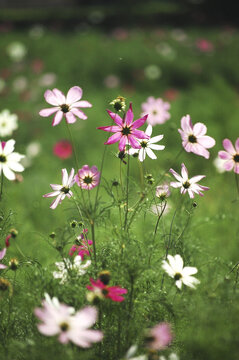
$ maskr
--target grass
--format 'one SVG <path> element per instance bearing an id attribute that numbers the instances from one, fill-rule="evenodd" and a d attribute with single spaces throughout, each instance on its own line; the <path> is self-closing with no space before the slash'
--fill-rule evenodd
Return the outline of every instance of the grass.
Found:
<path id="1" fill-rule="evenodd" d="M 223 29 L 185 29 L 186 38 L 182 41 L 177 41 L 171 28 L 145 30 L 138 28 L 128 29 L 126 39 L 117 40 L 116 31 L 108 34 L 89 28 L 69 32 L 46 31 L 41 39 L 30 37 L 28 31 L 7 33 L 0 38 L 0 77 L 8 73 L 5 89 L 0 94 L 1 101 L 0 110 L 7 108 L 19 115 L 19 128 L 14 134 L 17 152 L 24 153 L 27 145 L 33 141 L 40 142 L 42 149 L 40 154 L 23 174 L 25 181 L 18 183 L 4 182 L 4 200 L 0 204 L 2 212 L 6 215 L 13 212 L 9 223 L 2 226 L 1 247 L 11 225 L 18 229 L 19 234 L 15 242 L 9 249 L 10 257 L 16 256 L 24 262 L 14 282 L 14 274 L 9 271 L 5 275 L 15 284 L 13 300 L 7 302 L 3 296 L 0 300 L 7 315 L 10 305 L 13 310 L 9 327 L 4 316 L 1 327 L 1 337 L 7 331 L 8 338 L 0 354 L 7 359 L 43 359 L 42 355 L 60 359 L 117 359 L 122 358 L 129 346 L 136 342 L 142 344 L 142 329 L 164 320 L 172 322 L 175 334 L 172 350 L 178 353 L 181 359 L 198 360 L 238 359 L 238 310 L 237 268 L 229 272 L 238 261 L 238 196 L 234 173 L 217 174 L 212 162 L 222 148 L 221 142 L 226 136 L 234 141 L 238 136 L 238 90 L 239 70 L 238 66 L 239 34 L 237 30 Z M 78 215 L 70 201 L 66 201 L 53 212 L 49 207 L 49 200 L 41 197 L 50 190 L 49 183 L 60 183 L 61 169 L 74 167 L 74 159 L 60 160 L 53 155 L 52 148 L 57 140 L 68 137 L 66 126 L 63 122 L 55 128 L 51 127 L 51 120 L 38 115 L 39 110 L 46 106 L 43 95 L 47 87 L 39 87 L 39 80 L 43 73 L 56 73 L 57 79 L 53 86 L 65 92 L 72 86 L 79 85 L 84 89 L 83 98 L 93 103 L 93 108 L 87 111 L 88 121 L 78 121 L 72 127 L 80 165 L 88 164 L 100 167 L 106 135 L 95 128 L 109 124 L 109 118 L 105 111 L 110 101 L 120 94 L 126 97 L 128 102 L 132 101 L 136 118 L 140 116 L 142 102 L 149 96 L 166 98 L 166 90 L 176 89 L 178 95 L 171 103 L 171 119 L 163 125 L 156 127 L 153 134 L 163 133 L 166 148 L 155 161 L 148 159 L 145 163 L 145 172 L 151 172 L 156 179 L 173 164 L 182 144 L 177 130 L 182 116 L 190 114 L 193 122 L 204 122 L 207 126 L 209 135 L 216 139 L 216 145 L 211 151 L 210 161 L 183 151 L 173 167 L 179 172 L 181 162 L 185 162 L 191 175 L 206 174 L 203 183 L 211 188 L 204 198 L 196 198 L 197 206 L 191 212 L 189 223 L 182 238 L 171 251 L 182 254 L 188 265 L 197 267 L 201 284 L 195 292 L 186 288 L 180 293 L 167 276 L 164 281 L 164 289 L 160 290 L 162 273 L 161 262 L 176 203 L 181 201 L 176 189 L 172 195 L 173 210 L 160 222 L 156 243 L 152 244 L 152 236 L 157 217 L 146 211 L 148 203 L 136 216 L 132 224 L 132 232 L 127 236 L 121 232 L 117 206 L 105 212 L 96 225 L 96 236 L 98 267 L 111 269 L 114 283 L 123 285 L 130 291 L 123 305 L 103 303 L 103 326 L 105 337 L 102 353 L 97 350 L 82 351 L 70 346 L 63 346 L 51 338 L 46 338 L 38 333 L 32 309 L 40 304 L 44 291 L 59 297 L 61 301 L 76 307 L 85 303 L 84 287 L 89 281 L 85 278 L 79 282 L 75 279 L 63 287 L 57 285 L 51 274 L 55 261 L 59 259 L 56 251 L 49 243 L 49 234 L 55 230 L 58 239 L 67 235 L 74 237 L 74 232 L 66 225 Z M 102 208 L 113 200 L 105 191 L 106 184 L 119 177 L 119 160 L 115 155 L 117 146 L 107 147 L 100 198 Z M 176 215 L 172 236 L 174 240 L 179 237 L 187 222 L 191 205 L 186 197 Z M 14 41 L 23 42 L 28 50 L 26 58 L 20 63 L 12 63 L 6 52 L 7 45 Z M 140 192 L 138 163 L 133 158 L 130 164 L 130 207 Z M 213 43 L 213 51 L 206 53 L 199 51 L 195 44 L 198 38 L 205 38 Z M 145 69 L 151 65 L 156 65 L 161 71 L 161 76 L 156 79 L 146 78 Z M 14 91 L 13 84 L 18 76 L 24 76 L 27 80 L 27 88 L 21 92 Z M 106 87 L 105 78 L 112 74 L 119 78 L 119 85 L 112 89 Z M 39 73 L 32 71 L 32 62 L 39 58 L 43 63 L 43 70 Z M 151 267 L 146 266 L 150 251 L 152 255 Z M 124 249 L 124 258 L 120 257 L 122 245 Z M 16 245 L 20 247 L 26 258 L 21 255 Z M 127 168 L 122 163 L 124 177 Z M 95 276 L 95 268 L 89 274 Z"/>

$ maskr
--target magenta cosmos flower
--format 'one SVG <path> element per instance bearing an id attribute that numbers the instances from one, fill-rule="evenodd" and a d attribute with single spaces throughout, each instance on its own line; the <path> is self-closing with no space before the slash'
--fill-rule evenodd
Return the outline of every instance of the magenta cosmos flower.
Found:
<path id="1" fill-rule="evenodd" d="M 55 301 L 55 303 L 44 300 L 42 301 L 43 308 L 36 308 L 34 312 L 36 316 L 40 319 L 42 323 L 38 324 L 38 329 L 43 335 L 50 336 L 59 335 L 58 339 L 61 343 L 66 344 L 70 341 L 79 346 L 85 348 L 91 347 L 92 343 L 102 341 L 103 335 L 101 331 L 89 329 L 97 320 L 97 310 L 93 307 L 89 306 L 77 311 L 74 315 L 72 307 Z"/>
<path id="2" fill-rule="evenodd" d="M 231 141 L 228 139 L 224 139 L 223 142 L 224 149 L 227 151 L 219 151 L 219 153 L 218 154 L 221 159 L 226 160 L 224 164 L 223 165 L 226 171 L 230 171 L 233 169 L 236 174 L 239 174 L 239 139 L 238 137 L 235 143 L 235 147 L 233 146 Z"/>
<path id="3" fill-rule="evenodd" d="M 142 112 L 141 116 L 148 114 L 147 123 L 153 126 L 154 126 L 158 124 L 162 124 L 166 122 L 166 121 L 170 119 L 170 113 L 168 112 L 170 108 L 170 104 L 168 102 L 164 102 L 161 98 L 157 98 L 157 99 L 151 96 L 152 97 L 148 97 L 147 101 L 143 103 L 142 102 L 141 108 L 142 106 Z"/>
<path id="4" fill-rule="evenodd" d="M 204 178 L 205 178 L 205 175 L 201 175 L 195 176 L 190 179 L 189 180 L 188 173 L 186 166 L 182 163 L 181 166 L 181 176 L 175 171 L 172 169 L 169 170 L 178 181 L 176 182 L 172 182 L 171 181 L 170 186 L 177 188 L 181 187 L 181 194 L 186 194 L 184 193 L 188 192 L 190 198 L 194 198 L 194 193 L 201 195 L 199 196 L 203 196 L 205 195 L 201 192 L 209 189 L 209 187 L 198 185 L 197 182 L 198 182 Z"/>
<path id="5" fill-rule="evenodd" d="M 150 338 L 150 341 L 147 341 L 147 347 L 152 350 L 162 350 L 166 348 L 171 342 L 173 337 L 171 327 L 169 323 L 163 322 L 157 325 L 151 329 L 150 329 L 148 334 L 148 338 Z"/>
<path id="6" fill-rule="evenodd" d="M 87 120 L 87 116 L 78 108 L 85 108 L 92 107 L 92 104 L 87 101 L 80 101 L 83 92 L 81 88 L 77 86 L 73 86 L 75 87 L 70 88 L 66 97 L 59 89 L 47 90 L 44 95 L 45 99 L 49 104 L 55 106 L 52 108 L 42 109 L 39 113 L 42 117 L 47 117 L 55 113 L 54 120 L 53 118 L 52 127 L 57 125 L 61 122 L 63 115 L 65 118 L 67 123 L 71 124 L 75 122 L 77 117 L 83 120 Z"/>
<path id="7" fill-rule="evenodd" d="M 6 253 L 6 248 L 4 248 L 4 249 L 0 251 L 0 260 L 1 260 L 5 257 Z M 0 264 L 0 270 L 3 269 L 5 269 L 7 266 L 3 264 Z"/>
<path id="8" fill-rule="evenodd" d="M 69 253 L 70 256 L 73 256 L 75 252 L 81 257 L 82 261 L 83 261 L 85 256 L 90 256 L 90 252 L 92 252 L 92 250 L 91 246 L 93 243 L 93 241 L 92 240 L 84 239 L 84 237 L 81 233 L 81 235 L 77 237 L 77 240 L 82 244 L 80 245 L 76 245 L 78 244 L 73 245 L 70 250 Z"/>
<path id="9" fill-rule="evenodd" d="M 123 296 L 122 295 L 128 293 L 127 289 L 122 288 L 119 286 L 111 286 L 111 287 L 105 284 L 99 279 L 95 280 L 91 278 L 90 281 L 91 281 L 91 285 L 86 285 L 87 289 L 93 292 L 95 296 L 101 299 L 108 298 L 115 302 L 121 302 L 125 300 Z"/>
<path id="10" fill-rule="evenodd" d="M 70 189 L 74 184 L 75 183 L 74 174 L 74 170 L 73 167 L 69 176 L 66 169 L 62 169 L 62 184 L 50 184 L 51 188 L 52 188 L 53 192 L 43 195 L 43 197 L 56 197 L 56 199 L 54 200 L 50 206 L 51 209 L 55 209 L 62 201 L 67 196 L 68 198 L 72 197 L 73 193 Z"/>
<path id="11" fill-rule="evenodd" d="M 115 133 L 103 144 L 109 145 L 114 143 L 119 142 L 119 151 L 124 151 L 126 144 L 130 144 L 134 149 L 140 149 L 141 147 L 137 140 L 142 139 L 149 139 L 149 136 L 142 131 L 137 129 L 145 123 L 147 119 L 147 115 L 133 122 L 133 117 L 134 117 L 132 109 L 132 105 L 131 102 L 128 110 L 124 119 L 122 119 L 119 115 L 108 110 L 107 111 L 110 116 L 117 125 L 106 126 L 97 128 L 104 131 Z"/>
<path id="12" fill-rule="evenodd" d="M 95 165 L 90 168 L 88 165 L 84 165 L 81 169 L 78 170 L 78 172 L 75 177 L 75 180 L 79 187 L 80 187 L 83 189 L 90 190 L 97 186 L 99 184 L 100 178 L 100 173 Z"/>
<path id="13" fill-rule="evenodd" d="M 62 159 L 66 159 L 71 157 L 73 149 L 71 143 L 67 140 L 60 140 L 54 145 L 53 152 L 56 156 Z"/>
<path id="14" fill-rule="evenodd" d="M 211 137 L 205 135 L 207 131 L 207 127 L 202 123 L 197 123 L 193 126 L 190 116 L 187 115 L 181 118 L 181 125 L 182 129 L 178 129 L 179 132 L 183 141 L 182 144 L 184 148 L 187 152 L 192 152 L 207 159 L 209 158 L 210 154 L 207 148 L 212 148 L 215 144 L 215 140 Z"/>

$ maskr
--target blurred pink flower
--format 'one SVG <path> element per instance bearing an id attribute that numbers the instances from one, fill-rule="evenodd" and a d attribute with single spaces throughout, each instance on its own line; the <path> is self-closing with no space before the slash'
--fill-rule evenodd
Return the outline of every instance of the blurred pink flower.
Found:
<path id="1" fill-rule="evenodd" d="M 91 278 L 90 281 L 91 281 L 91 285 L 86 285 L 87 289 L 95 293 L 96 296 L 100 298 L 110 298 L 112 301 L 117 302 L 121 302 L 125 300 L 125 299 L 122 295 L 128 293 L 127 289 L 122 288 L 119 286 L 115 286 L 109 287 L 111 286 L 106 285 L 99 279 L 95 280 Z"/>
<path id="2" fill-rule="evenodd" d="M 204 178 L 205 178 L 205 175 L 201 175 L 195 176 L 190 179 L 188 177 L 188 172 L 186 167 L 182 162 L 181 167 L 181 176 L 175 171 L 172 168 L 169 170 L 178 181 L 179 182 L 172 182 L 171 181 L 170 186 L 177 188 L 181 187 L 181 194 L 186 194 L 184 193 L 188 192 L 190 198 L 194 198 L 194 193 L 201 195 L 199 196 L 203 196 L 205 195 L 201 192 L 209 189 L 209 187 L 198 185 L 197 182 L 198 182 Z"/>
<path id="3" fill-rule="evenodd" d="M 62 169 L 62 183 L 61 185 L 55 184 L 50 184 L 51 187 L 54 191 L 50 193 L 43 195 L 43 197 L 55 197 L 56 195 L 56 198 L 52 203 L 50 206 L 51 209 L 55 209 L 62 201 L 67 196 L 68 198 L 72 197 L 73 193 L 70 189 L 74 184 L 75 183 L 74 174 L 74 170 L 73 167 L 69 176 L 66 169 Z"/>
<path id="4" fill-rule="evenodd" d="M 95 165 L 90 168 L 88 165 L 84 165 L 81 169 L 80 168 L 75 176 L 75 180 L 78 186 L 82 188 L 83 189 L 90 190 L 97 186 L 99 184 L 100 178 L 100 173 Z"/>
<path id="5" fill-rule="evenodd" d="M 67 140 L 60 140 L 54 145 L 53 149 L 53 153 L 58 157 L 62 159 L 66 159 L 71 157 L 72 153 L 72 147 L 71 143 Z"/>
<path id="6" fill-rule="evenodd" d="M 93 243 L 93 241 L 91 240 L 84 239 L 84 237 L 82 233 L 81 235 L 77 237 L 77 240 L 80 241 L 81 245 L 76 245 L 76 244 L 72 246 L 69 252 L 69 255 L 72 256 L 73 256 L 75 252 L 81 257 L 82 261 L 83 261 L 85 256 L 90 256 L 90 252 L 92 252 L 92 248 L 90 247 Z"/>
<path id="7" fill-rule="evenodd" d="M 231 141 L 228 139 L 224 139 L 223 142 L 223 146 L 226 151 L 219 151 L 219 153 L 218 154 L 221 159 L 226 160 L 224 164 L 223 165 L 226 171 L 230 171 L 233 169 L 236 174 L 239 174 L 239 139 L 238 137 L 235 143 L 235 147 L 233 146 Z"/>
<path id="8" fill-rule="evenodd" d="M 166 122 L 170 117 L 170 115 L 168 111 L 170 109 L 170 105 L 168 102 L 164 102 L 161 98 L 157 98 L 157 99 L 152 96 L 148 97 L 147 101 L 141 104 L 142 111 L 141 116 L 148 114 L 147 123 L 153 126 L 157 125 L 158 124 L 162 124 Z"/>
<path id="9" fill-rule="evenodd" d="M 73 308 L 59 302 L 58 301 L 49 301 L 43 300 L 42 304 L 43 308 L 36 308 L 34 311 L 35 315 L 42 321 L 38 325 L 38 329 L 43 335 L 50 336 L 59 335 L 58 339 L 61 343 L 66 344 L 70 341 L 76 345 L 85 348 L 91 347 L 92 343 L 101 341 L 103 337 L 102 331 L 88 329 L 97 321 L 97 312 L 96 308 L 89 306 L 82 309 L 73 314 Z"/>
<path id="10" fill-rule="evenodd" d="M 171 327 L 169 323 L 163 322 L 157 325 L 151 329 L 150 328 L 148 336 L 150 339 L 150 341 L 147 341 L 147 347 L 152 350 L 162 350 L 166 348 L 171 342 L 173 337 Z"/>
<path id="11" fill-rule="evenodd" d="M 209 158 L 210 154 L 207 148 L 211 148 L 216 144 L 215 140 L 211 137 L 205 135 L 207 131 L 207 127 L 202 123 L 197 123 L 193 126 L 190 116 L 191 115 L 187 115 L 181 118 L 181 125 L 182 129 L 178 129 L 179 132 L 183 141 L 182 144 L 184 148 L 187 152 L 192 152 L 207 159 Z"/>
<path id="12" fill-rule="evenodd" d="M 5 257 L 6 253 L 6 248 L 3 248 L 3 250 L 0 250 L 0 260 L 1 260 Z M 0 269 L 4 269 L 8 267 L 7 266 L 3 264 L 0 264 Z"/>
<path id="13" fill-rule="evenodd" d="M 142 148 L 137 140 L 142 139 L 149 139 L 149 136 L 142 131 L 136 129 L 143 125 L 146 122 L 148 115 L 145 116 L 133 122 L 133 117 L 134 117 L 132 109 L 132 103 L 130 103 L 129 109 L 126 114 L 125 118 L 122 119 L 119 115 L 108 110 L 107 111 L 110 116 L 116 124 L 116 127 L 115 125 L 99 127 L 97 128 L 104 131 L 115 133 L 103 144 L 109 145 L 115 143 L 119 141 L 119 151 L 125 151 L 125 146 L 129 143 L 132 147 L 136 149 Z"/>
<path id="14" fill-rule="evenodd" d="M 112 89 L 118 87 L 120 83 L 120 82 L 119 78 L 115 75 L 111 74 L 111 75 L 106 76 L 104 80 L 104 85 L 108 88 Z"/>
<path id="15" fill-rule="evenodd" d="M 200 51 L 205 52 L 210 52 L 214 50 L 214 45 L 209 41 L 205 39 L 201 38 L 196 41 L 196 46 Z"/>
<path id="16" fill-rule="evenodd" d="M 46 102 L 47 102 L 55 107 L 41 110 L 39 114 L 44 117 L 47 117 L 55 113 L 56 113 L 52 123 L 52 127 L 57 125 L 61 122 L 63 115 L 65 118 L 67 123 L 71 124 L 76 121 L 76 116 L 82 120 L 86 120 L 87 116 L 78 108 L 82 108 L 93 107 L 88 101 L 79 101 L 81 98 L 83 93 L 81 88 L 77 86 L 73 86 L 75 87 L 70 88 L 68 92 L 66 97 L 60 90 L 56 89 L 51 90 L 47 90 L 44 95 Z"/>

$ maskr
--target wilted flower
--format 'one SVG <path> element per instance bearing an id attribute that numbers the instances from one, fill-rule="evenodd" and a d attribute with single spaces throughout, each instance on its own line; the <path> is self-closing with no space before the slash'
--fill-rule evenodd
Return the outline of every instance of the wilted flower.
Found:
<path id="1" fill-rule="evenodd" d="M 86 285 L 87 289 L 93 292 L 92 297 L 89 293 L 87 297 L 87 299 L 92 301 L 95 297 L 100 299 L 109 298 L 113 301 L 116 302 L 121 302 L 125 300 L 125 299 L 122 295 L 128 293 L 127 289 L 122 288 L 119 286 L 113 286 L 111 287 L 105 284 L 99 279 L 95 280 L 91 278 L 90 281 L 91 281 L 91 285 Z"/>
<path id="2" fill-rule="evenodd" d="M 81 88 L 77 86 L 73 86 L 68 92 L 66 97 L 60 90 L 56 89 L 51 90 L 47 90 L 44 95 L 46 102 L 47 102 L 55 107 L 41 110 L 39 114 L 44 117 L 47 117 L 55 113 L 56 113 L 52 123 L 52 127 L 57 125 L 61 122 L 63 115 L 65 118 L 67 123 L 71 124 L 76 121 L 76 116 L 82 120 L 86 120 L 87 116 L 78 108 L 82 108 L 93 107 L 88 101 L 79 101 L 81 98 L 83 93 Z"/>
<path id="3" fill-rule="evenodd" d="M 59 335 L 58 339 L 61 343 L 66 344 L 70 341 L 79 346 L 85 348 L 91 347 L 92 343 L 101 341 L 103 337 L 102 331 L 96 330 L 92 330 L 88 329 L 97 321 L 97 310 L 93 307 L 89 306 L 82 309 L 74 314 L 72 314 L 72 308 L 58 301 L 56 306 L 56 301 L 52 302 L 48 300 L 43 300 L 42 304 L 43 308 L 36 308 L 34 311 L 35 315 L 42 321 L 38 326 L 38 330 L 44 335 L 51 336 Z"/>
<path id="4" fill-rule="evenodd" d="M 83 276 L 86 272 L 85 268 L 86 269 L 91 265 L 91 261 L 89 260 L 85 262 L 87 263 L 82 264 L 82 260 L 81 256 L 76 256 L 72 263 L 70 259 L 64 258 L 64 261 L 60 262 L 56 262 L 55 265 L 57 266 L 58 270 L 53 272 L 53 277 L 57 279 L 61 279 L 60 283 L 63 284 L 67 279 L 70 271 L 71 273 L 75 272 L 78 276 Z"/>
<path id="5" fill-rule="evenodd" d="M 14 153 L 15 140 L 11 139 L 6 142 L 1 142 L 0 140 L 0 175 L 3 171 L 4 176 L 9 180 L 15 180 L 16 176 L 13 171 L 17 172 L 21 172 L 24 171 L 24 167 L 18 162 L 25 157 L 25 156 L 15 152 Z"/>
<path id="6" fill-rule="evenodd" d="M 139 142 L 141 149 L 132 149 L 134 148 L 129 149 L 129 154 L 132 155 L 138 153 L 138 159 L 142 162 L 146 159 L 146 154 L 152 159 L 157 159 L 157 157 L 152 150 L 162 150 L 166 147 L 163 145 L 154 144 L 156 143 L 163 139 L 163 135 L 159 135 L 152 138 L 150 138 L 150 137 L 152 133 L 152 126 L 150 125 L 149 124 L 145 132 L 146 135 L 149 136 L 149 139 L 141 139 Z"/>
<path id="7" fill-rule="evenodd" d="M 77 185 L 83 189 L 90 190 L 97 186 L 99 184 L 100 178 L 100 173 L 95 165 L 90 168 L 88 165 L 84 165 L 81 169 L 79 169 L 75 177 L 75 182 L 76 180 Z"/>
<path id="8" fill-rule="evenodd" d="M 56 143 L 53 148 L 53 153 L 58 157 L 62 159 L 66 159 L 70 157 L 71 157 L 73 149 L 71 143 L 67 140 L 61 140 Z"/>
<path id="9" fill-rule="evenodd" d="M 163 322 L 158 324 L 148 331 L 148 333 L 146 337 L 146 346 L 151 350 L 162 350 L 166 348 L 171 342 L 173 337 L 171 327 L 169 323 Z"/>
<path id="10" fill-rule="evenodd" d="M 125 119 L 122 119 L 119 115 L 108 110 L 107 111 L 110 116 L 116 124 L 116 127 L 115 125 L 100 127 L 97 128 L 105 131 L 115 133 L 103 144 L 107 144 L 106 145 L 115 143 L 119 141 L 119 151 L 124 151 L 126 144 L 130 144 L 133 148 L 140 149 L 141 147 L 139 144 L 138 139 L 150 139 L 143 131 L 137 129 L 145 123 L 147 119 L 147 115 L 133 122 L 133 117 L 134 117 L 132 109 L 132 104 L 130 104 L 129 109 L 126 114 Z"/>
<path id="11" fill-rule="evenodd" d="M 0 136 L 2 136 L 3 137 L 12 135 L 12 132 L 18 128 L 18 126 L 17 122 L 18 118 L 16 114 L 11 114 L 9 110 L 6 109 L 1 112 L 0 113 Z"/>
<path id="12" fill-rule="evenodd" d="M 231 141 L 228 139 L 224 139 L 223 142 L 224 149 L 227 151 L 219 151 L 219 153 L 218 154 L 221 159 L 225 160 L 224 165 L 224 167 L 226 171 L 230 171 L 233 169 L 236 174 L 239 174 L 239 139 L 238 137 L 235 143 L 235 147 L 233 146 Z"/>
<path id="13" fill-rule="evenodd" d="M 16 41 L 17 42 L 13 42 L 7 46 L 7 52 L 9 56 L 12 60 L 17 62 L 22 60 L 25 56 L 27 52 L 27 50 L 24 44 Z"/>
<path id="14" fill-rule="evenodd" d="M 199 175 L 195 176 L 190 179 L 188 177 L 188 172 L 186 167 L 182 162 L 181 167 L 181 176 L 175 171 L 172 169 L 169 170 L 178 181 L 179 182 L 170 182 L 170 186 L 174 187 L 175 188 L 181 187 L 181 194 L 185 194 L 187 191 L 190 197 L 190 198 L 194 198 L 194 193 L 201 195 L 199 196 L 203 196 L 205 195 L 201 192 L 209 189 L 209 187 L 198 185 L 197 182 L 198 182 L 204 178 L 205 178 L 205 175 Z"/>
<path id="15" fill-rule="evenodd" d="M 161 98 L 157 98 L 157 99 L 152 96 L 148 97 L 146 102 L 142 103 L 141 107 L 142 111 L 141 116 L 148 114 L 147 123 L 153 126 L 157 125 L 158 124 L 162 124 L 166 122 L 170 117 L 171 116 L 169 112 L 168 112 L 170 108 L 170 104 L 168 102 L 164 102 Z"/>
<path id="16" fill-rule="evenodd" d="M 183 141 L 182 144 L 184 148 L 187 152 L 192 152 L 207 159 L 209 158 L 210 154 L 206 149 L 211 148 L 215 145 L 215 140 L 211 137 L 205 135 L 207 131 L 207 127 L 202 123 L 197 123 L 193 126 L 190 116 L 191 115 L 187 115 L 181 118 L 181 125 L 182 129 L 178 129 L 179 132 Z"/>
<path id="17" fill-rule="evenodd" d="M 6 248 L 2 249 L 4 250 L 0 250 L 0 260 L 1 260 L 5 257 L 6 253 Z M 0 269 L 5 269 L 7 266 L 3 264 L 0 264 Z"/>
<path id="18" fill-rule="evenodd" d="M 163 260 L 162 265 L 162 267 L 167 273 L 171 278 L 174 278 L 176 286 L 180 289 L 182 288 L 182 284 L 184 284 L 194 289 L 196 285 L 200 283 L 200 281 L 194 277 L 192 275 L 196 274 L 198 270 L 194 267 L 184 267 L 183 264 L 183 260 L 181 256 L 177 254 L 177 255 L 173 256 L 169 255 L 168 254 L 167 259 L 169 261 Z"/>
<path id="19" fill-rule="evenodd" d="M 156 197 L 158 197 L 161 201 L 165 201 L 166 198 L 170 196 L 171 193 L 169 189 L 169 185 L 167 184 L 162 184 L 164 185 L 160 185 L 156 187 Z"/>
<path id="20" fill-rule="evenodd" d="M 62 169 L 62 183 L 61 185 L 55 184 L 50 184 L 51 188 L 52 188 L 53 192 L 43 195 L 43 197 L 55 197 L 56 195 L 56 198 L 52 203 L 50 206 L 51 209 L 55 209 L 62 201 L 67 196 L 68 198 L 72 197 L 73 193 L 70 189 L 74 184 L 75 183 L 74 174 L 74 170 L 73 167 L 69 176 L 66 169 Z"/>

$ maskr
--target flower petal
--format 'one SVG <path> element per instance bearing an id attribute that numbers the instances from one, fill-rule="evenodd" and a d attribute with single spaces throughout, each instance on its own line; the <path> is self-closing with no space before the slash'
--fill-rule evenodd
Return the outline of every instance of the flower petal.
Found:
<path id="1" fill-rule="evenodd" d="M 231 155 L 235 155 L 236 153 L 235 149 L 230 140 L 228 139 L 224 139 L 223 141 L 223 145 L 226 151 L 230 153 Z"/>
<path id="2" fill-rule="evenodd" d="M 78 117 L 83 120 L 86 120 L 87 118 L 87 116 L 82 111 L 78 109 L 73 107 L 70 112 L 77 116 Z M 67 118 L 67 114 L 68 114 L 67 112 L 66 116 Z"/>
<path id="3" fill-rule="evenodd" d="M 39 113 L 39 115 L 43 117 L 47 117 L 51 115 L 60 109 L 57 107 L 52 107 L 54 108 L 50 108 L 42 109 Z"/>
<path id="4" fill-rule="evenodd" d="M 82 95 L 82 93 L 83 93 L 81 88 L 77 86 L 73 86 L 75 87 L 70 88 L 67 94 L 66 98 L 66 102 L 68 105 L 72 104 L 81 99 Z"/>
<path id="5" fill-rule="evenodd" d="M 53 120 L 52 122 L 52 126 L 54 126 L 58 125 L 61 121 L 63 116 L 63 112 L 59 110 L 55 115 Z"/>

